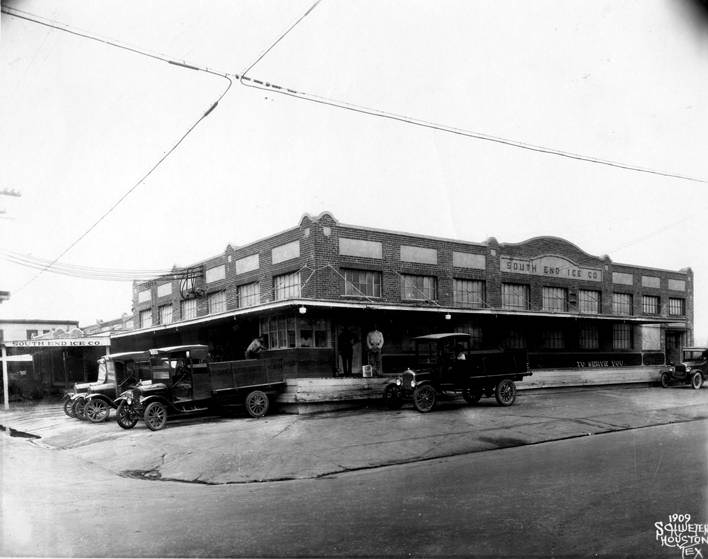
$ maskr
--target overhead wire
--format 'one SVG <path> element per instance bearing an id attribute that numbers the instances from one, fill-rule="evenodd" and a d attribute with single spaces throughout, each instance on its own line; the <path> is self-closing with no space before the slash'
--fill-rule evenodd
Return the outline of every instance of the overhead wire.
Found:
<path id="1" fill-rule="evenodd" d="M 38 278 L 43 272 L 52 267 L 75 246 L 88 235 L 133 192 L 178 148 L 187 137 L 217 106 L 230 89 L 233 83 L 228 74 L 215 71 L 205 67 L 177 60 L 125 45 L 118 42 L 75 30 L 63 25 L 53 22 L 44 21 L 38 16 L 24 12 L 24 15 L 19 14 L 17 10 L 2 5 L 1 11 L 11 16 L 45 26 L 77 36 L 143 56 L 162 61 L 180 67 L 197 71 L 201 71 L 228 80 L 227 86 L 209 107 L 179 138 L 136 183 L 127 190 L 79 236 L 72 242 L 58 255 L 19 288 L 16 293 L 20 292 Z"/>

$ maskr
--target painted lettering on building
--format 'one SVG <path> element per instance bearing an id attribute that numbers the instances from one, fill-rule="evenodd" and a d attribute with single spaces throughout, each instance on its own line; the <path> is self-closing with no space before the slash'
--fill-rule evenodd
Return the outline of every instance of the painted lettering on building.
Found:
<path id="1" fill-rule="evenodd" d="M 544 256 L 533 259 L 527 259 L 506 257 L 502 256 L 500 262 L 501 272 L 520 274 L 583 280 L 602 282 L 602 271 L 599 269 L 581 267 L 569 260 L 558 256 Z"/>

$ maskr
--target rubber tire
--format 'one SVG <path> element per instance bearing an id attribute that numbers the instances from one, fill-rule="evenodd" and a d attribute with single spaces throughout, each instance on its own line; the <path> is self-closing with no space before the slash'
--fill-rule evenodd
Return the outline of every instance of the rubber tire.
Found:
<path id="1" fill-rule="evenodd" d="M 395 410 L 399 409 L 403 406 L 403 401 L 400 395 L 399 389 L 394 385 L 387 385 L 384 391 L 383 398 L 386 405 L 388 409 Z"/>
<path id="2" fill-rule="evenodd" d="M 124 400 L 120 402 L 120 403 L 117 409 L 116 416 L 116 420 L 119 426 L 124 429 L 132 429 L 138 423 L 139 417 L 137 413 L 132 416 L 130 414 L 130 410 L 127 410 L 128 406 Z"/>
<path id="3" fill-rule="evenodd" d="M 464 389 L 462 392 L 462 397 L 468 404 L 472 405 L 477 404 L 480 400 L 482 396 L 483 392 L 481 389 Z"/>
<path id="4" fill-rule="evenodd" d="M 79 397 L 75 399 L 72 409 L 76 418 L 80 420 L 87 420 L 84 414 L 85 398 Z"/>
<path id="5" fill-rule="evenodd" d="M 245 399 L 245 404 L 246 410 L 251 417 L 258 418 L 265 416 L 269 408 L 269 398 L 267 394 L 260 390 L 254 390 L 247 395 Z"/>
<path id="6" fill-rule="evenodd" d="M 434 409 L 437 399 L 437 394 L 434 387 L 428 384 L 425 384 L 415 388 L 413 395 L 413 402 L 415 407 L 419 412 L 424 413 L 430 412 Z"/>
<path id="7" fill-rule="evenodd" d="M 670 385 L 670 377 L 668 373 L 664 372 L 663 371 L 660 377 L 660 383 L 663 388 L 668 388 Z"/>
<path id="8" fill-rule="evenodd" d="M 167 420 L 167 409 L 165 405 L 160 402 L 151 402 L 146 408 L 144 412 L 143 418 L 146 425 L 150 430 L 155 431 L 162 429 L 165 425 Z"/>
<path id="9" fill-rule="evenodd" d="M 73 411 L 73 406 L 74 402 L 71 398 L 67 398 L 64 403 L 63 406 L 63 410 L 66 415 L 72 418 L 76 417 Z"/>
<path id="10" fill-rule="evenodd" d="M 691 385 L 693 389 L 698 390 L 702 387 L 703 383 L 703 379 L 702 374 L 701 372 L 696 372 L 692 374 L 691 379 Z"/>
<path id="11" fill-rule="evenodd" d="M 95 398 L 88 401 L 84 407 L 84 415 L 91 423 L 99 423 L 107 420 L 108 416 L 110 413 L 110 407 L 105 401 L 99 398 Z"/>
<path id="12" fill-rule="evenodd" d="M 495 386 L 495 399 L 500 406 L 510 406 L 514 404 L 516 397 L 516 387 L 514 382 L 509 379 L 503 379 Z"/>

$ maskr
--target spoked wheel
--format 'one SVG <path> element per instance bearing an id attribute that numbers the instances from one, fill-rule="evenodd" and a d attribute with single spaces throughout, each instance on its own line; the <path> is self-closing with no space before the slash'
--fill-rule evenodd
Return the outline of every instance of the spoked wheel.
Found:
<path id="1" fill-rule="evenodd" d="M 70 417 L 74 418 L 75 416 L 73 409 L 73 406 L 74 402 L 71 398 L 67 398 L 69 399 L 66 399 L 63 405 L 63 410 L 66 415 Z"/>
<path id="2" fill-rule="evenodd" d="M 403 401 L 400 395 L 399 391 L 397 387 L 393 385 L 388 385 L 384 391 L 383 398 L 385 403 L 388 408 L 393 410 L 402 408 Z"/>
<path id="3" fill-rule="evenodd" d="M 121 401 L 116 412 L 116 419 L 119 426 L 124 429 L 131 429 L 136 425 L 139 419 L 139 414 L 135 410 L 132 405 L 128 405 L 125 401 Z"/>
<path id="4" fill-rule="evenodd" d="M 167 408 L 160 402 L 151 402 L 146 408 L 144 414 L 144 419 L 145 423 L 150 430 L 155 431 L 162 429 L 167 421 Z"/>
<path id="5" fill-rule="evenodd" d="M 258 390 L 254 390 L 247 395 L 245 402 L 246 410 L 251 417 L 258 418 L 263 417 L 267 412 L 269 408 L 269 400 L 268 396 L 265 392 Z"/>
<path id="6" fill-rule="evenodd" d="M 469 404 L 475 404 L 479 402 L 482 396 L 482 391 L 478 389 L 463 389 L 462 395 L 465 401 Z"/>
<path id="7" fill-rule="evenodd" d="M 109 413 L 109 406 L 104 400 L 98 399 L 91 399 L 84 405 L 84 415 L 91 423 L 97 423 L 107 420 Z"/>
<path id="8" fill-rule="evenodd" d="M 660 381 L 662 388 L 666 388 L 670 386 L 670 378 L 668 373 L 667 372 L 663 372 L 660 377 Z"/>
<path id="9" fill-rule="evenodd" d="M 86 402 L 84 398 L 80 397 L 76 398 L 73 404 L 73 411 L 75 417 L 81 420 L 85 420 L 86 418 L 84 412 Z"/>
<path id="10" fill-rule="evenodd" d="M 415 407 L 419 412 L 424 413 L 430 412 L 434 407 L 436 402 L 437 396 L 435 388 L 427 384 L 418 387 L 414 390 L 413 397 L 413 402 Z"/>
<path id="11" fill-rule="evenodd" d="M 697 390 L 701 388 L 703 384 L 703 378 L 701 372 L 695 372 L 691 377 L 691 384 L 692 388 Z"/>
<path id="12" fill-rule="evenodd" d="M 496 385 L 495 396 L 497 403 L 502 406 L 511 406 L 515 402 L 516 394 L 516 390 L 515 383 L 509 379 L 503 379 Z"/>

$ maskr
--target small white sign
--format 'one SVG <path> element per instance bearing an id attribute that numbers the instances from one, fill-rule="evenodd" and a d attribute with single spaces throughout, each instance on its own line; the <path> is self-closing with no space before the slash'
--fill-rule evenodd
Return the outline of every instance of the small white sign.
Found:
<path id="1" fill-rule="evenodd" d="M 110 337 L 92 337 L 90 338 L 68 338 L 45 340 L 23 340 L 7 341 L 2 343 L 7 347 L 35 348 L 64 347 L 91 347 L 110 346 Z"/>

